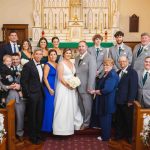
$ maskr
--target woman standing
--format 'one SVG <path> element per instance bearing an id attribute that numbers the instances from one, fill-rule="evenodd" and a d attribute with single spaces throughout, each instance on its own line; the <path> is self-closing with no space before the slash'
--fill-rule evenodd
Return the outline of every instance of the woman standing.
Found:
<path id="1" fill-rule="evenodd" d="M 55 110 L 54 115 L 53 130 L 53 134 L 56 135 L 70 135 L 74 134 L 74 130 L 79 130 L 83 122 L 83 119 L 78 105 L 78 101 L 75 89 L 71 88 L 67 82 L 67 80 L 72 79 L 70 78 L 74 77 L 75 72 L 75 68 L 74 64 L 70 61 L 70 59 L 72 55 L 71 49 L 64 49 L 63 54 L 63 59 L 59 64 L 57 69 L 58 73 L 58 81 L 56 90 L 55 101 Z"/>
<path id="2" fill-rule="evenodd" d="M 21 48 L 21 64 L 23 65 L 28 62 L 28 61 L 32 59 L 32 51 L 31 42 L 30 44 L 29 40 L 24 40 Z"/>
<path id="3" fill-rule="evenodd" d="M 41 49 L 42 49 L 43 55 L 42 60 L 41 58 L 41 63 L 44 64 L 47 62 L 48 62 L 48 43 L 46 38 L 42 37 L 42 39 L 41 37 L 38 44 Z"/>
<path id="4" fill-rule="evenodd" d="M 98 85 L 98 89 L 92 92 L 94 94 L 96 94 L 95 113 L 95 114 L 99 116 L 99 120 L 102 133 L 100 138 L 99 136 L 98 138 L 100 140 L 107 141 L 110 139 L 111 129 L 112 114 L 114 113 L 116 108 L 115 99 L 115 95 L 119 80 L 119 78 L 117 74 L 113 68 L 114 62 L 111 58 L 106 58 L 103 63 L 104 67 L 104 75 L 100 80 L 99 78 Z"/>
<path id="5" fill-rule="evenodd" d="M 52 41 L 53 47 L 57 52 L 57 57 L 56 61 L 57 63 L 61 60 L 62 52 L 59 48 L 59 44 L 60 42 L 59 38 L 55 36 L 55 37 L 52 38 Z"/>
<path id="6" fill-rule="evenodd" d="M 57 64 L 55 63 L 57 56 L 57 52 L 53 49 L 51 49 L 48 54 L 49 61 L 45 64 L 44 69 L 44 81 L 45 85 L 44 88 L 45 98 L 45 102 L 44 115 L 43 120 L 42 131 L 50 132 L 52 131 L 52 127 L 54 111 L 54 102 L 55 86 L 55 82 L 56 72 Z"/>

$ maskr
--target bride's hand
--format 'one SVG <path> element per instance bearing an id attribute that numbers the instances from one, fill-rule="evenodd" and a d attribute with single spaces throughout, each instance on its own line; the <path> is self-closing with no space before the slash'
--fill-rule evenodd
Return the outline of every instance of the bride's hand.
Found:
<path id="1" fill-rule="evenodd" d="M 53 89 L 50 89 L 49 92 L 51 95 L 55 95 L 53 94 L 55 93 Z"/>

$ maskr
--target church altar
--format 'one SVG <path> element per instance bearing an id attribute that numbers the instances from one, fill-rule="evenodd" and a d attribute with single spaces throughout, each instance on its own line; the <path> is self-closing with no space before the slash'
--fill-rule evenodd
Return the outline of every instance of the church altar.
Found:
<path id="1" fill-rule="evenodd" d="M 33 15 L 34 25 L 32 28 L 32 39 L 33 43 L 38 42 L 44 31 L 44 37 L 46 37 L 50 41 L 53 36 L 58 36 L 61 42 L 79 42 L 80 40 L 84 40 L 88 42 L 91 42 L 94 35 L 99 33 L 100 34 L 104 37 L 105 41 L 114 41 L 114 37 L 113 36 L 115 32 L 119 30 L 119 16 L 120 14 L 118 10 L 118 0 L 34 0 L 34 4 Z"/>
<path id="2" fill-rule="evenodd" d="M 78 42 L 60 42 L 59 47 L 60 48 L 77 48 L 78 46 Z M 112 47 L 114 44 L 111 42 L 102 42 L 101 45 L 101 47 L 108 48 Z M 88 47 L 92 47 L 93 46 L 93 42 L 87 42 Z M 48 48 L 52 48 L 53 46 L 51 42 L 48 43 Z"/>

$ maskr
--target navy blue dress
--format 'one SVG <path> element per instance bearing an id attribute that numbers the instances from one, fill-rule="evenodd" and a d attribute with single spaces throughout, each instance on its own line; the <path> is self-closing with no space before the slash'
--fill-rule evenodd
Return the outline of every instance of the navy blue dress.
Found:
<path id="1" fill-rule="evenodd" d="M 52 130 L 53 119 L 54 113 L 54 95 L 51 95 L 48 90 L 46 86 L 44 86 L 45 102 L 44 114 L 43 118 L 42 131 L 51 132 Z M 55 82 L 56 74 L 56 70 L 51 64 L 47 63 L 46 63 L 50 68 L 50 69 L 47 79 L 51 88 L 55 91 Z"/>

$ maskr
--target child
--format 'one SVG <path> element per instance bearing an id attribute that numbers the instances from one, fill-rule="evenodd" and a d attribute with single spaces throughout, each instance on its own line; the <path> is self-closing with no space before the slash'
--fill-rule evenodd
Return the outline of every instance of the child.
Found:
<path id="1" fill-rule="evenodd" d="M 3 58 L 3 65 L 2 65 L 0 74 L 1 76 L 1 81 L 4 85 L 8 86 L 12 84 L 14 84 L 15 86 L 16 73 L 13 68 L 12 65 L 12 57 L 9 55 L 5 55 Z M 5 105 L 6 102 L 5 101 L 6 97 L 8 96 L 9 90 L 7 91 L 1 91 L 1 103 Z M 20 91 L 18 91 L 20 97 L 22 97 L 22 92 Z"/>

